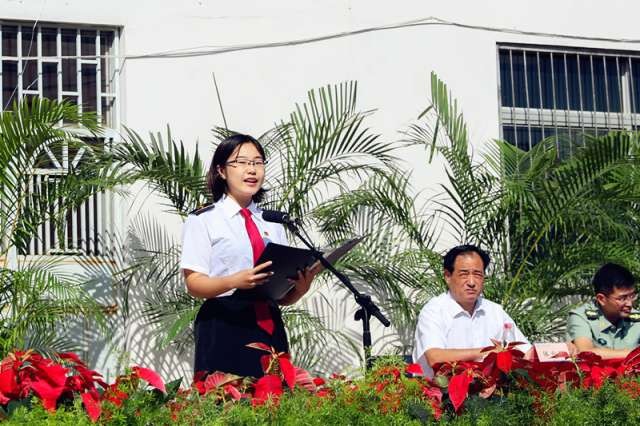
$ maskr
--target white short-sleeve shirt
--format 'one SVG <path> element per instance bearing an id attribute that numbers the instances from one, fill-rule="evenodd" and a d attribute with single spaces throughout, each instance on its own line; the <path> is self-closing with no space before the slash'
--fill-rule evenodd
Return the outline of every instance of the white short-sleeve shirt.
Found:
<path id="1" fill-rule="evenodd" d="M 522 345 L 517 348 L 525 353 L 531 346 L 526 338 L 514 323 L 512 319 L 499 305 L 481 297 L 477 299 L 472 316 L 456 302 L 449 290 L 429 301 L 420 312 L 419 319 L 415 334 L 416 341 L 413 352 L 413 362 L 420 364 L 427 377 L 433 377 L 434 371 L 429 365 L 425 355 L 426 351 L 433 348 L 446 349 L 464 349 L 481 348 L 494 345 L 490 339 L 501 341 L 505 324 L 510 323 L 514 324 L 516 341 L 526 342 Z"/>
<path id="2" fill-rule="evenodd" d="M 253 252 L 250 240 L 246 229 L 244 217 L 240 213 L 241 208 L 231 197 L 223 196 L 223 198 L 214 204 L 214 208 L 197 215 L 193 214 L 189 215 L 184 224 L 182 235 L 182 254 L 180 269 L 183 274 L 185 269 L 205 274 L 213 278 L 229 276 L 242 270 L 253 268 Z M 252 213 L 252 218 L 262 236 L 265 246 L 271 242 L 284 245 L 288 245 L 284 228 L 278 224 L 267 222 L 262 219 L 262 211 L 252 202 L 248 208 Z M 236 291 L 233 289 L 219 296 L 230 296 Z"/>

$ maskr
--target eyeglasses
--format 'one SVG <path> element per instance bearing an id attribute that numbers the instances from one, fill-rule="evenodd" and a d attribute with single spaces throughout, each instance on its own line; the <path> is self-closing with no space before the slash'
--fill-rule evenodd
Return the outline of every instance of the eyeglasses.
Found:
<path id="1" fill-rule="evenodd" d="M 248 160 L 234 160 L 226 163 L 225 165 L 229 165 L 236 168 L 240 170 L 246 170 L 249 166 L 253 165 L 257 169 L 264 169 L 268 161 L 266 160 L 256 160 L 252 161 Z"/>
<path id="2" fill-rule="evenodd" d="M 617 301 L 621 303 L 625 303 L 629 301 L 633 302 L 638 298 L 638 294 L 637 293 L 634 293 L 630 294 L 621 298 L 615 298 L 608 296 L 607 297 Z"/>

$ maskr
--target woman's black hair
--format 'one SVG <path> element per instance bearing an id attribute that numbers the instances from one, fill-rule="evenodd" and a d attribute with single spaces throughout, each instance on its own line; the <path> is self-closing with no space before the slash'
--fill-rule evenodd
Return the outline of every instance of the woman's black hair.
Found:
<path id="1" fill-rule="evenodd" d="M 253 143 L 265 161 L 266 159 L 265 153 L 260 143 L 254 138 L 248 135 L 236 134 L 223 140 L 218 146 L 214 154 L 208 175 L 208 187 L 211 192 L 214 202 L 219 201 L 228 190 L 227 183 L 218 172 L 217 166 L 224 167 L 235 150 L 246 143 Z M 258 203 L 263 200 L 268 189 L 260 188 L 258 192 L 252 196 L 253 203 Z"/>

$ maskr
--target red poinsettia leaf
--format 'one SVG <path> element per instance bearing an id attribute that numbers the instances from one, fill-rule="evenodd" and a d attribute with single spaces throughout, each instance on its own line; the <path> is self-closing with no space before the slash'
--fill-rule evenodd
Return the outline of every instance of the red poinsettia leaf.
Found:
<path id="1" fill-rule="evenodd" d="M 10 353 L 2 360 L 2 362 L 0 366 L 0 371 L 3 372 L 8 369 L 13 369 L 13 366 L 16 360 L 14 355 Z"/>
<path id="2" fill-rule="evenodd" d="M 495 346 L 495 348 L 502 348 L 502 344 L 497 340 L 493 339 L 490 339 Z"/>
<path id="3" fill-rule="evenodd" d="M 472 371 L 472 369 L 469 363 L 463 362 L 458 362 L 454 363 L 456 364 L 455 368 L 453 370 L 454 374 L 461 374 Z"/>
<path id="4" fill-rule="evenodd" d="M 317 378 L 313 379 L 314 386 L 321 386 L 326 384 L 325 380 L 321 378 Z"/>
<path id="5" fill-rule="evenodd" d="M 82 393 L 81 395 L 88 414 L 91 420 L 95 422 L 100 416 L 102 410 L 101 407 L 101 402 L 90 393 Z"/>
<path id="6" fill-rule="evenodd" d="M 432 400 L 431 403 L 433 410 L 433 416 L 437 419 L 435 420 L 439 420 L 442 414 L 442 409 L 441 411 L 440 403 Z"/>
<path id="7" fill-rule="evenodd" d="M 277 354 L 277 358 L 284 358 L 289 360 L 291 359 L 291 355 L 285 352 L 280 352 Z"/>
<path id="8" fill-rule="evenodd" d="M 260 359 L 261 365 L 264 373 L 267 374 L 271 372 L 273 356 L 271 355 L 263 355 Z"/>
<path id="9" fill-rule="evenodd" d="M 411 364 L 406 367 L 406 371 L 409 373 L 413 374 L 417 374 L 424 375 L 424 373 L 423 369 L 420 364 Z"/>
<path id="10" fill-rule="evenodd" d="M 603 368 L 597 365 L 592 367 L 590 376 L 593 380 L 594 386 L 594 390 L 598 390 L 602 385 L 608 376 L 610 376 L 617 371 L 611 367 L 605 367 Z"/>
<path id="11" fill-rule="evenodd" d="M 487 384 L 479 393 L 480 396 L 485 399 L 490 397 L 496 389 L 497 385 L 494 380 L 493 384 Z"/>
<path id="12" fill-rule="evenodd" d="M 523 352 L 518 349 L 510 349 L 509 352 L 516 358 L 522 358 L 526 355 Z"/>
<path id="13" fill-rule="evenodd" d="M 422 388 L 427 395 L 427 396 L 431 398 L 435 398 L 438 402 L 442 402 L 442 391 L 437 387 L 430 387 L 422 386 Z"/>
<path id="14" fill-rule="evenodd" d="M 78 372 L 81 379 L 82 379 L 86 389 L 95 389 L 94 379 L 94 375 L 86 367 L 79 365 L 78 364 L 75 368 Z"/>
<path id="15" fill-rule="evenodd" d="M 64 390 L 64 386 L 53 387 L 45 381 L 35 381 L 30 384 L 33 390 L 37 397 L 41 399 L 43 407 L 53 413 L 56 407 L 56 402 Z"/>
<path id="16" fill-rule="evenodd" d="M 106 389 L 110 386 L 106 382 L 100 379 L 95 379 L 94 381 L 102 386 L 103 389 Z"/>
<path id="17" fill-rule="evenodd" d="M 228 383 L 225 387 L 225 391 L 226 391 L 232 395 L 236 401 L 239 401 L 241 397 L 241 395 L 239 391 L 233 386 L 229 384 Z"/>
<path id="18" fill-rule="evenodd" d="M 482 365 L 486 365 L 491 363 L 495 361 L 498 352 L 495 352 L 495 351 L 486 355 L 482 362 Z"/>
<path id="19" fill-rule="evenodd" d="M 152 370 L 146 368 L 138 367 L 133 367 L 133 370 L 136 371 L 139 377 L 158 389 L 164 393 L 166 393 L 165 386 L 161 378 L 157 373 Z"/>
<path id="20" fill-rule="evenodd" d="M 316 391 L 316 385 L 314 381 L 318 379 L 312 379 L 309 373 L 305 370 L 299 367 L 294 367 L 295 377 L 295 384 L 296 384 L 305 389 L 306 389 L 312 393 Z"/>
<path id="21" fill-rule="evenodd" d="M 31 364 L 35 369 L 35 376 L 38 381 L 45 381 L 53 387 L 63 387 L 66 381 L 66 373 L 71 369 L 64 369 L 61 365 L 53 363 L 51 360 L 44 360 Z"/>
<path id="22" fill-rule="evenodd" d="M 451 378 L 448 386 L 450 399 L 456 411 L 460 407 L 467 396 L 468 392 L 469 385 L 471 381 L 471 378 L 465 374 L 463 375 L 457 375 Z"/>
<path id="23" fill-rule="evenodd" d="M 17 372 L 11 368 L 0 373 L 0 392 L 4 395 L 9 397 L 13 394 L 20 391 L 20 388 L 17 383 Z"/>
<path id="24" fill-rule="evenodd" d="M 493 368 L 492 369 L 493 365 L 494 364 L 490 363 L 485 366 L 484 367 L 481 372 L 484 376 L 490 376 Z"/>
<path id="25" fill-rule="evenodd" d="M 103 377 L 103 375 L 96 372 L 97 371 L 91 370 L 90 373 L 91 375 L 94 379 L 95 381 L 98 377 L 99 378 Z"/>
<path id="26" fill-rule="evenodd" d="M 289 359 L 283 358 L 278 358 L 280 365 L 280 369 L 284 377 L 285 381 L 289 387 L 293 392 L 296 380 L 296 374 L 293 366 Z"/>
<path id="27" fill-rule="evenodd" d="M 563 351 L 562 351 L 560 352 L 559 352 L 555 355 L 550 358 L 570 358 L 571 356 L 567 352 Z"/>
<path id="28" fill-rule="evenodd" d="M 261 399 L 267 399 L 271 395 L 281 396 L 283 392 L 282 382 L 279 376 L 273 375 L 268 375 L 263 377 L 257 382 L 255 390 L 255 397 Z"/>
<path id="29" fill-rule="evenodd" d="M 585 363 L 580 363 L 579 365 L 578 363 L 579 370 L 583 371 L 584 372 L 590 372 L 592 368 L 591 366 Z M 572 370 L 573 372 L 577 371 L 574 367 Z"/>
<path id="30" fill-rule="evenodd" d="M 207 377 L 204 383 L 204 388 L 208 391 L 233 381 L 240 377 L 231 374 L 219 372 L 215 372 Z"/>
<path id="31" fill-rule="evenodd" d="M 499 352 L 497 356 L 496 362 L 499 369 L 504 372 L 508 373 L 512 371 L 512 367 L 514 356 L 509 352 Z"/>
<path id="32" fill-rule="evenodd" d="M 636 365 L 640 363 L 640 346 L 630 352 L 623 362 L 623 365 Z"/>
<path id="33" fill-rule="evenodd" d="M 201 371 L 203 372 L 199 372 L 194 375 L 193 383 L 197 383 L 209 372 L 207 371 Z"/>
<path id="34" fill-rule="evenodd" d="M 37 362 L 43 360 L 43 357 L 38 354 L 34 352 L 34 349 L 29 349 L 21 354 L 20 356 L 24 362 Z"/>
<path id="35" fill-rule="evenodd" d="M 624 377 L 629 369 L 629 366 L 627 365 L 622 365 L 618 367 L 617 366 L 616 372 L 617 376 L 622 377 Z"/>
<path id="36" fill-rule="evenodd" d="M 7 404 L 12 400 L 7 396 L 5 395 L 0 392 L 0 404 Z"/>
<path id="37" fill-rule="evenodd" d="M 511 349 L 515 347 L 515 346 L 519 346 L 527 343 L 524 342 L 516 341 L 515 341 L 513 342 L 508 343 L 507 348 L 507 349 Z"/>
<path id="38" fill-rule="evenodd" d="M 87 367 L 86 363 L 83 361 L 76 355 L 72 353 L 60 353 L 58 356 L 62 362 L 71 362 L 75 364 L 81 365 L 85 367 Z"/>
<path id="39" fill-rule="evenodd" d="M 26 376 L 21 376 L 19 373 L 18 385 L 20 389 L 18 393 L 19 398 L 26 398 L 31 390 L 32 388 L 32 383 L 33 381 L 30 377 Z"/>
<path id="40" fill-rule="evenodd" d="M 586 351 L 584 352 L 580 352 L 577 356 L 577 358 L 597 364 L 598 364 L 602 361 L 602 357 L 592 352 Z"/>
<path id="41" fill-rule="evenodd" d="M 273 353 L 272 349 L 264 343 L 257 342 L 255 343 L 251 343 L 246 345 L 246 346 L 262 350 L 272 353 Z"/>
<path id="42" fill-rule="evenodd" d="M 514 363 L 515 362 L 525 369 L 527 369 L 528 370 L 533 368 L 533 363 L 530 361 L 521 357 L 519 358 L 514 359 Z"/>

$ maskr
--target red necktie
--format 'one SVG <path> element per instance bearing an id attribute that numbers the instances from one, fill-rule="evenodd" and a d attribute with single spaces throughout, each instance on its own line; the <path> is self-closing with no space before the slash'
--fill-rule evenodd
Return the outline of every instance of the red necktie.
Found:
<path id="1" fill-rule="evenodd" d="M 264 242 L 257 227 L 253 221 L 251 215 L 251 211 L 248 209 L 241 209 L 240 212 L 245 218 L 245 224 L 249 238 L 251 242 L 253 253 L 253 259 L 255 264 L 264 250 L 265 247 Z M 254 309 L 256 313 L 257 321 L 258 325 L 271 335 L 273 334 L 274 326 L 273 321 L 270 314 L 268 302 L 266 301 L 254 301 Z"/>

